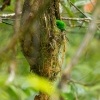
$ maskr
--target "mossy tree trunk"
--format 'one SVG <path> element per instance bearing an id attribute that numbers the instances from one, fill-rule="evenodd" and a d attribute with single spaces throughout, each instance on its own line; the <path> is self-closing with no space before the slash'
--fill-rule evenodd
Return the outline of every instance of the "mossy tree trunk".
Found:
<path id="1" fill-rule="evenodd" d="M 65 39 L 62 32 L 58 29 L 57 30 L 56 23 L 56 19 L 60 19 L 59 6 L 59 0 L 50 0 L 49 5 L 50 6 L 46 6 L 44 10 L 41 14 L 39 14 L 35 21 L 34 21 L 28 31 L 22 36 L 20 40 L 21 40 L 21 44 L 22 50 L 23 53 L 30 65 L 30 70 L 35 73 L 39 75 L 47 78 L 51 81 L 55 81 L 54 80 L 59 72 L 60 72 L 61 66 L 65 51 Z M 21 24 L 21 27 L 23 27 L 24 23 L 27 19 L 27 18 L 31 11 L 34 16 L 35 12 L 38 11 L 41 4 L 45 4 L 45 0 L 25 0 L 25 2 L 23 8 Z M 35 100 L 49 100 L 49 96 L 45 94 L 41 93 L 40 94 L 40 95 L 35 97 Z M 34 8 L 32 5 L 33 3 L 31 2 L 34 2 Z"/>

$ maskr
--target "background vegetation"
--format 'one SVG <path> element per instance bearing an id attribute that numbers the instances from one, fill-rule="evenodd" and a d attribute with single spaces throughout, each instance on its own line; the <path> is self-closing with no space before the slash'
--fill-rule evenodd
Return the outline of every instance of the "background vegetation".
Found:
<path id="1" fill-rule="evenodd" d="M 57 86 L 57 81 L 53 87 L 46 79 L 44 79 L 35 75 L 31 75 L 29 65 L 25 58 L 24 57 L 21 51 L 20 45 L 21 44 L 17 43 L 15 49 L 15 51 L 11 51 L 2 53 L 0 53 L 0 100 L 33 100 L 33 98 L 37 93 L 38 95 L 38 91 L 42 91 L 51 95 L 55 91 Z M 64 91 L 60 93 L 63 96 L 64 100 L 99 100 L 100 98 L 100 77 L 99 79 L 100 73 L 100 27 L 96 32 L 91 42 L 87 48 L 86 46 L 86 51 L 79 61 L 80 62 L 76 65 L 75 65 L 71 73 L 71 80 L 68 84 L 67 82 Z M 67 52 L 66 52 L 64 64 L 62 66 L 62 70 L 64 70 L 64 69 L 71 60 L 71 59 L 76 52 L 86 33 L 89 23 L 89 19 L 85 22 L 85 18 L 90 18 L 92 18 L 92 11 L 85 10 L 84 7 L 92 0 L 62 0 L 60 5 L 61 15 L 63 20 L 66 24 L 67 25 L 66 32 L 65 31 L 67 38 L 68 36 L 67 48 Z M 11 39 L 14 34 L 14 29 L 13 25 L 14 20 L 8 19 L 3 19 L 1 20 L 5 22 L 10 24 L 12 25 L 10 25 L 0 22 L 0 48 L 1 50 L 5 49 L 7 45 Z M 15 0 L 11 0 L 11 2 L 10 6 L 8 6 L 2 11 L 0 11 L 0 19 L 2 18 L 3 14 L 9 14 L 14 13 L 15 4 Z M 75 21 L 71 20 L 74 18 L 79 18 L 79 20 L 73 20 Z M 3 0 L 0 1 L 0 6 L 2 6 Z M 72 4 L 68 2 L 71 1 L 75 6 L 75 7 L 71 5 Z M 82 11 L 83 12 L 78 11 L 77 8 Z M 71 19 L 67 19 L 67 20 L 64 18 L 73 18 Z M 84 19 L 82 22 L 81 19 L 82 18 Z M 97 21 L 97 23 L 100 23 L 100 21 Z M 23 5 L 23 0 L 22 3 Z"/>

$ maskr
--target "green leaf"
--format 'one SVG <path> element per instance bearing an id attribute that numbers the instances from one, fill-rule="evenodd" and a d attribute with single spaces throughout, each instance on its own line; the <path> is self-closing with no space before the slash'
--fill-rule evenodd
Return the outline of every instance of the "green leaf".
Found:
<path id="1" fill-rule="evenodd" d="M 43 78 L 32 74 L 33 75 L 30 75 L 27 79 L 29 86 L 35 89 L 35 90 L 44 92 L 48 94 L 51 94 L 55 92 L 55 89 L 51 82 L 50 82 L 47 80 Z"/>

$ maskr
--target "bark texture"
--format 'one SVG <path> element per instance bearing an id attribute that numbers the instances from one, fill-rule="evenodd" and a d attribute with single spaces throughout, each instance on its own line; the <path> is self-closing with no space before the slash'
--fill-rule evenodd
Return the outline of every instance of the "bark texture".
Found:
<path id="1" fill-rule="evenodd" d="M 30 14 L 32 14 L 33 18 L 35 16 L 36 12 L 40 12 L 33 22 L 29 28 L 21 38 L 20 40 L 21 42 L 22 51 L 23 53 L 30 65 L 30 70 L 35 73 L 39 75 L 47 78 L 51 81 L 53 81 L 56 79 L 57 75 L 60 71 L 64 55 L 65 51 L 65 42 L 66 40 L 63 33 L 58 29 L 57 30 L 56 23 L 56 19 L 60 19 L 59 6 L 59 0 L 50 0 L 47 5 L 48 6 L 44 6 L 46 5 L 45 0 L 25 0 L 24 6 L 23 8 L 21 24 L 22 29 L 25 24 L 24 24 L 27 20 Z M 35 100 L 49 100 L 49 96 L 43 93 L 40 93 L 39 95 L 35 97 Z M 40 9 L 44 7 L 44 9 L 43 10 Z M 39 11 L 41 10 L 41 12 Z"/>

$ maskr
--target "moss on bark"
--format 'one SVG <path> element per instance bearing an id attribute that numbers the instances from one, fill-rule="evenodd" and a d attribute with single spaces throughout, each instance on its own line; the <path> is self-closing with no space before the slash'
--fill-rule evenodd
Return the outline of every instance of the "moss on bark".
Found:
<path id="1" fill-rule="evenodd" d="M 47 78 L 51 81 L 53 81 L 56 79 L 57 75 L 61 70 L 61 67 L 65 52 L 65 40 L 64 35 L 61 31 L 57 29 L 56 24 L 56 19 L 60 19 L 59 6 L 59 0 L 50 0 L 49 4 L 50 5 L 45 8 L 44 12 L 41 13 L 32 24 L 31 28 L 29 28 L 28 32 L 26 32 L 24 36 L 20 39 L 21 43 L 22 51 L 30 65 L 30 70 L 35 73 L 39 75 Z M 22 20 L 21 24 L 24 25 L 23 23 L 24 23 L 28 16 L 31 11 L 32 11 L 33 16 L 35 13 L 34 9 L 35 10 L 39 11 L 38 10 L 40 6 L 38 6 L 46 1 L 44 0 L 42 0 L 40 4 L 40 1 L 41 0 L 37 0 L 34 4 L 34 8 L 31 4 L 32 4 L 32 1 L 30 0 L 25 0 L 22 16 Z M 40 93 L 40 95 L 35 97 L 35 100 L 49 100 L 49 96 L 43 93 Z"/>

